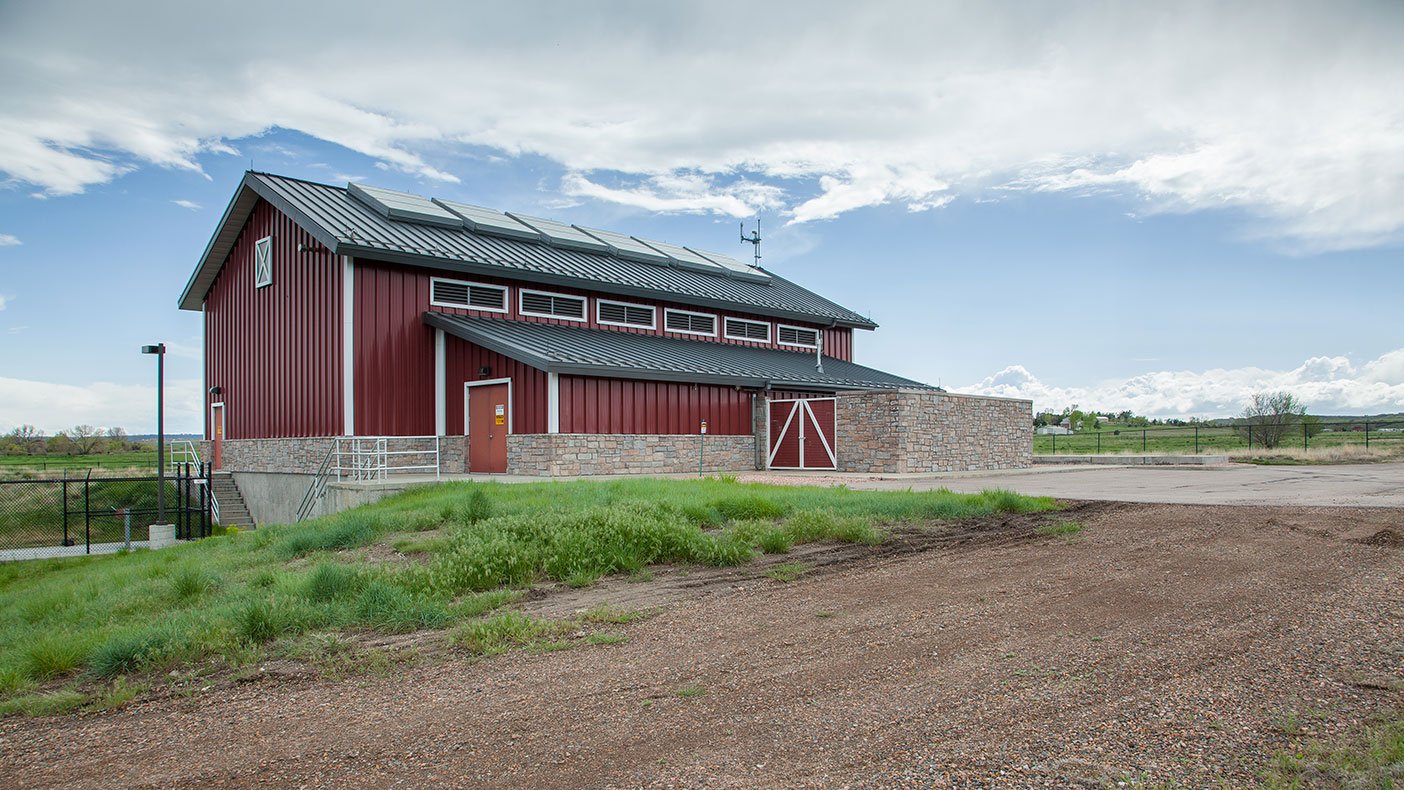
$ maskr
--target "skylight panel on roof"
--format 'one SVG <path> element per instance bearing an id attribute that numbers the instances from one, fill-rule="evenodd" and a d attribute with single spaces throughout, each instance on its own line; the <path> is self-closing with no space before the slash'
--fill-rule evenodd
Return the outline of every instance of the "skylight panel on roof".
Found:
<path id="1" fill-rule="evenodd" d="M 666 255 L 680 268 L 702 271 L 714 274 L 722 274 L 723 270 L 716 264 L 709 260 L 689 251 L 683 247 L 667 243 L 634 237 L 636 240 L 653 248 Z"/>
<path id="2" fill-rule="evenodd" d="M 508 216 L 539 231 L 552 246 L 601 254 L 609 253 L 609 245 L 588 235 L 569 224 L 553 220 L 529 216 L 508 211 Z"/>
<path id="3" fill-rule="evenodd" d="M 739 279 L 761 282 L 770 282 L 769 274 L 751 265 L 723 254 L 692 248 L 687 248 L 692 252 L 707 258 L 727 270 L 728 274 Z"/>
<path id="4" fill-rule="evenodd" d="M 632 237 L 610 231 L 600 230 L 578 226 L 573 226 L 608 245 L 612 252 L 620 258 L 659 265 L 669 266 L 672 260 L 666 255 L 640 242 Z"/>
<path id="5" fill-rule="evenodd" d="M 477 233 L 540 243 L 543 235 L 538 231 L 501 212 L 492 209 L 435 198 L 433 202 L 443 208 L 462 218 L 462 222 L 470 230 Z"/>
<path id="6" fill-rule="evenodd" d="M 355 198 L 388 219 L 440 227 L 458 229 L 464 225 L 461 219 L 428 199 L 409 193 L 353 183 L 348 183 L 348 193 Z"/>

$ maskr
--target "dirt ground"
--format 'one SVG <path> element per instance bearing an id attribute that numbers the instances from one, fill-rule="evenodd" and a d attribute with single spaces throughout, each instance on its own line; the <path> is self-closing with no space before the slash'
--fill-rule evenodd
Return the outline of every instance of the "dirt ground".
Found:
<path id="1" fill-rule="evenodd" d="M 534 614 L 564 614 L 599 602 L 658 608 L 657 615 L 613 628 L 628 636 L 625 642 L 540 653 L 513 653 L 473 663 L 448 652 L 390 671 L 334 681 L 282 669 L 254 682 L 227 681 L 96 715 L 0 720 L 0 785 L 25 788 L 134 787 L 1045 787 L 1098 786 L 1128 777 L 1193 786 L 1248 784 L 1275 751 L 1354 731 L 1371 715 L 1404 705 L 1404 510 L 1088 504 L 1059 516 L 1086 525 L 1070 539 L 1035 535 L 1036 517 L 1013 517 L 900 536 L 877 548 L 805 548 L 814 570 L 787 584 L 768 578 L 757 568 L 716 571 L 662 569 L 651 582 L 607 581 L 588 591 L 550 590 L 524 603 Z"/>

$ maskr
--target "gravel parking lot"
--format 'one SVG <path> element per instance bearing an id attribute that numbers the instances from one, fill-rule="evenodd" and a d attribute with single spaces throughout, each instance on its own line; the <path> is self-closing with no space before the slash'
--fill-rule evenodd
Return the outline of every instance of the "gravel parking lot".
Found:
<path id="1" fill-rule="evenodd" d="M 1032 516 L 947 527 L 942 540 L 912 534 L 824 565 L 788 584 L 751 571 L 660 571 L 676 591 L 655 616 L 618 627 L 628 641 L 542 653 L 513 653 L 473 663 L 451 653 L 431 655 L 386 673 L 327 680 L 282 661 L 248 682 L 172 685 L 169 694 L 100 715 L 0 721 L 0 759 L 8 787 L 804 787 L 1093 787 L 1128 777 L 1195 787 L 1247 784 L 1276 751 L 1354 731 L 1372 714 L 1404 705 L 1404 590 L 1399 586 L 1404 515 L 1400 510 L 1188 506 L 1098 503 L 1055 516 L 1084 525 L 1066 538 L 1035 534 Z M 578 591 L 558 590 L 541 599 L 570 607 Z M 609 583 L 588 594 L 609 595 Z"/>

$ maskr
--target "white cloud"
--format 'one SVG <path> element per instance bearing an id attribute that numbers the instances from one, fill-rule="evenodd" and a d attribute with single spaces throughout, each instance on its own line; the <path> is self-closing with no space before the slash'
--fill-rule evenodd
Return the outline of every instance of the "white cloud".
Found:
<path id="1" fill-rule="evenodd" d="M 0 432 L 6 432 L 21 424 L 32 424 L 50 434 L 80 424 L 123 427 L 130 433 L 154 432 L 156 425 L 156 389 L 154 385 L 122 385 L 98 381 L 87 385 L 74 385 L 0 377 Z M 202 400 L 202 383 L 197 379 L 165 381 L 165 420 L 167 433 L 185 433 L 203 431 Z"/>
<path id="2" fill-rule="evenodd" d="M 9 297 L 3 294 L 0 294 L 0 311 L 6 310 L 8 303 Z"/>
<path id="3" fill-rule="evenodd" d="M 355 13 L 329 15 L 315 5 L 251 5 L 250 19 L 276 10 L 277 26 L 242 26 L 198 3 L 175 15 L 154 4 L 35 5 L 7 10 L 0 46 L 8 87 L 0 102 L 0 170 L 51 195 L 79 192 L 142 165 L 198 170 L 199 158 L 274 128 L 291 129 L 375 157 L 381 165 L 434 181 L 457 181 L 444 162 L 454 155 L 547 157 L 570 171 L 568 190 L 649 210 L 704 211 L 737 217 L 779 199 L 799 224 L 886 202 L 927 211 L 962 196 L 981 201 L 1021 189 L 1115 192 L 1135 201 L 1135 213 L 1229 209 L 1257 218 L 1249 233 L 1285 237 L 1311 248 L 1341 248 L 1397 241 L 1404 232 L 1404 49 L 1404 6 L 1388 3 L 1251 2 L 1167 7 L 1153 4 L 779 3 L 591 5 L 569 14 L 526 0 L 494 8 L 443 2 L 400 16 L 368 4 Z M 336 50 L 305 46 L 311 28 L 341 44 Z M 748 35 L 736 35 L 737 18 L 746 18 Z M 373 52 L 375 57 L 345 58 L 346 51 Z"/>
<path id="4" fill-rule="evenodd" d="M 1220 369 L 1201 371 L 1156 371 L 1121 380 L 1109 380 L 1082 387 L 1062 387 L 1046 384 L 1022 365 L 1012 365 L 972 385 L 955 389 L 960 392 L 1032 399 L 1036 410 L 1059 410 L 1072 405 L 1100 411 L 1130 410 L 1138 414 L 1159 417 L 1219 417 L 1236 415 L 1254 392 L 1287 390 L 1293 393 L 1316 414 L 1354 414 L 1404 411 L 1404 349 L 1389 352 L 1357 368 L 1344 357 L 1316 357 L 1291 370 L 1270 370 L 1258 368 Z"/>
<path id="5" fill-rule="evenodd" d="M 9 234 L 0 234 L 0 247 L 7 246 L 17 246 L 22 244 L 21 240 L 16 236 Z"/>
<path id="6" fill-rule="evenodd" d="M 171 201 L 174 205 L 194 211 L 199 211 L 202 207 L 200 204 L 193 201 L 182 199 L 173 200 Z"/>
<path id="7" fill-rule="evenodd" d="M 778 188 L 745 180 L 719 185 L 714 177 L 692 173 L 673 173 L 651 176 L 644 184 L 622 188 L 605 186 L 593 182 L 583 175 L 574 172 L 563 179 L 563 193 L 573 197 L 586 197 L 605 200 L 654 212 L 697 213 L 718 213 L 740 218 L 755 215 L 758 211 L 782 205 L 782 191 Z"/>

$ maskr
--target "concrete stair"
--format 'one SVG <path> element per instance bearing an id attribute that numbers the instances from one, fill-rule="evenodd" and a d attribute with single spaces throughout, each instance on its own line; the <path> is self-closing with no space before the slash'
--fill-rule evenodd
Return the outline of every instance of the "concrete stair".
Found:
<path id="1" fill-rule="evenodd" d="M 236 527 L 243 530 L 256 528 L 249 514 L 242 495 L 230 473 L 216 471 L 211 473 L 211 488 L 219 505 L 221 526 Z"/>

